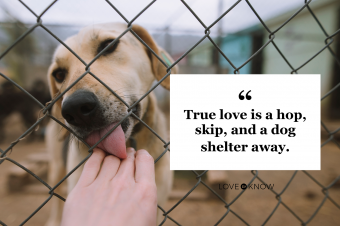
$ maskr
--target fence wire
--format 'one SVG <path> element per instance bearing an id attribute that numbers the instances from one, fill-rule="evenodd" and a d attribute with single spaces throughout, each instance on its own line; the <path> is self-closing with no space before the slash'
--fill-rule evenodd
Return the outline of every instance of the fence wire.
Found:
<path id="1" fill-rule="evenodd" d="M 117 38 L 102 51 L 88 64 L 50 30 L 44 25 L 42 19 L 44 15 L 58 0 L 54 0 L 40 15 L 36 13 L 27 5 L 23 1 L 19 0 L 20 3 L 36 17 L 36 23 L 32 26 L 8 47 L 0 56 L 0 60 L 13 48 L 36 28 L 41 27 L 72 53 L 84 66 L 85 72 L 63 92 L 57 96 L 46 106 L 31 95 L 27 91 L 4 74 L 0 73 L 1 76 L 14 85 L 36 102 L 41 108 L 43 115 L 25 132 L 4 150 L 0 150 L 0 165 L 5 161 L 11 162 L 31 175 L 49 189 L 49 197 L 30 215 L 19 225 L 23 225 L 28 221 L 54 196 L 65 202 L 65 198 L 53 191 L 63 182 L 91 156 L 94 148 L 128 117 L 134 117 L 150 130 L 164 145 L 164 150 L 160 156 L 155 160 L 155 164 L 169 149 L 170 141 L 165 140 L 161 137 L 141 119 L 133 113 L 133 108 L 161 83 L 165 79 L 171 74 L 171 69 L 204 40 L 208 39 L 222 56 L 234 69 L 234 73 L 238 74 L 240 69 L 248 63 L 266 47 L 271 43 L 291 70 L 290 73 L 296 73 L 322 52 L 326 49 L 330 52 L 338 67 L 340 67 L 340 59 L 331 48 L 331 44 L 334 42 L 333 38 L 340 33 L 340 29 L 332 34 L 328 34 L 321 23 L 315 15 L 309 5 L 312 0 L 305 0 L 303 6 L 298 10 L 287 20 L 274 30 L 270 29 L 259 15 L 249 0 L 244 0 L 263 26 L 268 35 L 268 40 L 247 60 L 241 65 L 235 66 L 216 43 L 210 35 L 212 27 L 216 25 L 220 20 L 237 6 L 242 0 L 237 1 L 217 19 L 210 25 L 205 24 L 184 0 L 180 0 L 191 14 L 197 19 L 202 26 L 203 37 L 189 49 L 171 65 L 166 64 L 132 29 L 132 25 L 140 15 L 142 15 L 156 0 L 151 2 L 130 21 L 108 0 L 105 0 L 108 4 L 127 24 L 127 29 Z M 51 108 L 61 97 L 87 74 L 91 75 L 103 85 L 114 95 L 124 103 L 128 108 L 128 114 L 113 128 L 98 141 L 95 145 L 91 147 L 67 126 L 62 122 L 51 115 Z M 167 69 L 167 72 L 162 79 L 137 101 L 130 106 L 116 93 L 102 81 L 92 72 L 90 67 L 103 53 L 128 32 L 132 33 L 146 48 L 150 50 Z M 60 181 L 53 187 L 39 177 L 21 164 L 7 156 L 8 152 L 12 150 L 19 142 L 33 131 L 45 118 L 49 118 L 55 121 L 74 135 L 88 147 L 88 156 L 84 159 Z M 325 37 L 325 45 L 317 52 L 300 66 L 294 67 L 276 44 L 275 41 L 275 34 L 298 15 L 305 7 L 307 9 L 318 25 Z M 272 188 L 270 190 L 274 195 L 277 200 L 277 204 L 262 224 L 265 225 L 277 210 L 280 205 L 286 208 L 302 225 L 306 225 L 310 223 L 324 204 L 327 199 L 331 201 L 336 207 L 340 209 L 340 203 L 334 200 L 329 193 L 329 189 L 337 183 L 340 179 L 340 175 L 327 186 L 322 185 L 318 180 L 306 171 L 301 171 L 307 176 L 319 187 L 324 195 L 323 199 L 308 219 L 304 220 L 283 201 L 282 196 L 293 180 L 298 171 L 294 171 L 290 179 L 281 191 L 277 191 Z M 233 210 L 232 206 L 246 190 L 242 190 L 232 201 L 228 202 L 201 179 L 208 172 L 206 171 L 200 174 L 195 170 L 191 171 L 198 181 L 174 206 L 167 210 L 160 206 L 157 207 L 163 212 L 164 218 L 160 225 L 163 225 L 165 221 L 169 220 L 180 226 L 181 224 L 171 217 L 170 213 L 186 199 L 189 194 L 201 184 L 208 188 L 225 206 L 225 212 L 215 225 L 218 225 L 228 214 L 232 214 L 238 218 L 245 225 L 251 225 L 242 216 Z M 322 143 L 321 148 L 328 143 L 333 142 L 340 148 L 340 144 L 335 138 L 335 134 L 339 132 L 340 128 L 332 131 L 321 120 L 321 125 L 329 135 L 328 139 Z M 251 171 L 253 177 L 247 184 L 248 186 L 256 179 L 265 184 L 267 183 L 259 176 L 259 171 Z M 340 82 L 321 98 L 321 101 L 338 89 L 340 85 Z M 0 225 L 6 226 L 6 222 L 0 221 Z"/>

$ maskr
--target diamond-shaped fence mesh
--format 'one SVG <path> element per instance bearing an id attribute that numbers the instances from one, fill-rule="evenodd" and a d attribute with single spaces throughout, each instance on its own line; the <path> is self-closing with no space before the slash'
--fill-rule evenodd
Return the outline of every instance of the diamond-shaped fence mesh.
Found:
<path id="1" fill-rule="evenodd" d="M 148 95 L 165 79 L 170 76 L 172 68 L 176 65 L 204 40 L 209 40 L 217 50 L 221 57 L 228 61 L 235 74 L 257 56 L 269 45 L 273 45 L 279 54 L 291 70 L 290 73 L 298 73 L 300 69 L 308 64 L 323 51 L 329 51 L 338 67 L 340 67 L 340 60 L 336 53 L 331 47 L 334 42 L 334 38 L 340 33 L 340 29 L 332 34 L 327 33 L 323 25 L 315 15 L 312 8 L 309 5 L 312 0 L 305 0 L 304 5 L 298 10 L 287 20 L 274 30 L 271 30 L 257 12 L 249 0 L 244 0 L 259 21 L 268 35 L 268 40 L 245 61 L 238 66 L 233 63 L 211 35 L 211 30 L 220 20 L 234 9 L 242 0 L 237 1 L 217 19 L 212 24 L 205 24 L 190 6 L 183 0 L 181 1 L 188 11 L 195 17 L 202 27 L 202 35 L 199 41 L 190 48 L 173 63 L 169 65 L 159 56 L 132 30 L 132 26 L 138 17 L 140 17 L 156 0 L 151 2 L 132 19 L 128 20 L 109 0 L 106 1 L 109 7 L 121 16 L 126 23 L 127 27 L 125 31 L 88 63 L 87 63 L 49 29 L 44 24 L 42 19 L 44 15 L 58 0 L 53 1 L 42 13 L 38 14 L 23 2 L 19 0 L 19 2 L 29 10 L 36 18 L 36 23 L 32 26 L 18 38 L 0 54 L 0 61 L 7 54 L 27 36 L 34 31 L 37 27 L 41 27 L 66 48 L 84 65 L 84 71 L 82 75 L 61 93 L 54 97 L 52 101 L 45 105 L 39 101 L 18 84 L 1 72 L 0 76 L 14 85 L 40 106 L 42 115 L 31 127 L 13 142 L 4 150 L 0 150 L 0 165 L 6 161 L 16 165 L 31 175 L 42 184 L 48 188 L 49 192 L 49 197 L 19 225 L 23 225 L 28 221 L 54 196 L 64 201 L 66 200 L 54 190 L 59 186 L 78 168 L 90 157 L 94 148 L 104 139 L 128 117 L 134 117 L 150 130 L 164 145 L 164 150 L 160 156 L 155 160 L 155 164 L 169 149 L 170 141 L 162 138 L 140 118 L 133 111 L 134 107 Z M 88 74 L 97 80 L 128 107 L 128 112 L 124 118 L 92 147 L 90 146 L 61 121 L 51 115 L 52 106 L 69 90 L 82 79 Z M 109 48 L 128 32 L 135 36 L 144 46 L 150 50 L 167 69 L 167 72 L 162 79 L 155 84 L 152 88 L 133 104 L 129 105 L 115 92 L 96 76 L 91 70 L 91 65 Z M 55 121 L 75 136 L 88 147 L 88 156 L 84 159 L 56 185 L 50 185 L 27 168 L 8 156 L 9 152 L 24 138 L 32 132 L 45 118 L 49 118 Z M 299 14 L 303 9 L 307 9 L 312 17 L 317 23 L 324 35 L 324 46 L 303 63 L 294 67 L 290 60 L 280 49 L 275 40 L 276 34 Z M 312 214 L 307 219 L 300 216 L 290 205 L 285 202 L 284 194 L 296 176 L 299 171 L 295 171 L 290 178 L 282 190 L 270 189 L 273 194 L 273 199 L 277 198 L 277 204 L 265 218 L 261 225 L 265 225 L 270 219 L 275 217 L 275 213 L 282 210 L 281 206 L 287 210 L 303 225 L 308 225 L 315 217 L 323 206 L 326 200 L 329 200 L 334 206 L 340 210 L 340 201 L 333 198 L 330 194 L 330 189 L 340 181 L 340 175 L 336 177 L 331 183 L 325 185 L 320 182 L 307 171 L 302 171 L 305 176 L 310 178 L 320 189 L 323 198 Z M 225 213 L 217 220 L 215 225 L 220 224 L 227 215 L 234 215 L 239 221 L 245 225 L 250 225 L 253 223 L 245 220 L 241 212 L 233 209 L 233 204 L 247 191 L 243 190 L 233 199 L 228 202 L 206 183 L 202 178 L 208 171 L 200 172 L 192 171 L 193 175 L 198 181 L 177 203 L 167 210 L 164 206 L 157 206 L 163 213 L 164 219 L 160 225 L 167 221 L 171 221 L 178 226 L 182 224 L 171 216 L 172 211 L 176 208 L 201 184 L 209 190 L 224 205 Z M 332 141 L 340 149 L 340 145 L 335 136 L 340 128 L 333 130 L 329 129 L 324 122 L 321 122 L 322 127 L 328 134 L 328 138 L 322 143 L 321 148 Z M 255 170 L 250 172 L 253 176 L 248 183 L 248 187 L 256 179 L 265 185 L 266 181 L 261 176 L 261 172 Z M 339 88 L 340 82 L 321 98 L 321 102 L 327 97 L 335 92 Z M 4 219 L 0 219 L 0 225 L 7 225 Z"/>

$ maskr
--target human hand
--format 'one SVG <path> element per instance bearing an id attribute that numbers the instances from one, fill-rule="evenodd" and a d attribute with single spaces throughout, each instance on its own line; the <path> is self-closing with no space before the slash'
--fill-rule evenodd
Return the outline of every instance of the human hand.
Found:
<path id="1" fill-rule="evenodd" d="M 68 196 L 64 208 L 61 226 L 102 226 L 106 225 L 125 226 L 133 225 L 144 226 L 156 225 L 157 203 L 157 190 L 155 182 L 154 161 L 148 152 L 144 150 L 138 150 L 136 153 L 133 148 L 128 148 L 127 153 L 128 157 L 122 160 L 112 155 L 108 155 L 100 149 L 95 148 L 92 155 L 86 163 L 78 183 Z"/>

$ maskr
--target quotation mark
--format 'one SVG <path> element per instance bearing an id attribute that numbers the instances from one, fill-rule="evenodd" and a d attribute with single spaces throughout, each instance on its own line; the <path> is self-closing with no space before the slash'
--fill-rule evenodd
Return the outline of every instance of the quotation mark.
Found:
<path id="1" fill-rule="evenodd" d="M 242 100 L 244 100 L 246 97 L 247 100 L 251 100 L 253 98 L 248 94 L 252 91 L 251 90 L 247 92 L 245 96 L 241 94 L 245 91 L 243 90 L 242 90 L 239 95 L 239 99 Z"/>

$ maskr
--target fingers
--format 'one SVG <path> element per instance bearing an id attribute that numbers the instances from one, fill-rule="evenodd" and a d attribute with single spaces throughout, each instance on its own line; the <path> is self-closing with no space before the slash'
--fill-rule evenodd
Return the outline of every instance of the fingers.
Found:
<path id="1" fill-rule="evenodd" d="M 145 183 L 143 182 L 150 183 L 155 183 L 154 161 L 153 157 L 146 151 L 147 150 L 140 149 L 142 150 L 138 150 L 136 154 L 136 168 L 135 179 L 136 183 Z"/>
<path id="2" fill-rule="evenodd" d="M 136 153 L 133 148 L 127 148 L 127 159 L 121 160 L 114 156 L 110 155 L 106 156 L 105 152 L 98 148 L 95 148 L 92 155 L 85 164 L 84 168 L 78 183 L 80 186 L 84 187 L 88 186 L 94 182 L 98 174 L 98 180 L 112 180 L 115 176 L 120 177 L 127 179 L 134 179 L 138 183 L 143 182 L 150 183 L 155 183 L 154 160 L 150 154 L 145 150 L 140 150 Z"/>
<path id="3" fill-rule="evenodd" d="M 106 155 L 104 151 L 98 148 L 93 149 L 93 153 L 89 159 L 87 161 L 84 166 L 82 173 L 78 182 L 78 185 L 84 187 L 88 186 L 95 180 L 100 169 L 101 164 Z"/>
<path id="4" fill-rule="evenodd" d="M 128 149 L 127 147 L 127 158 L 121 161 L 121 165 L 120 166 L 117 174 L 115 175 L 118 177 L 122 177 L 128 179 L 134 179 L 135 167 L 135 151 L 133 148 L 129 147 Z"/>
<path id="5" fill-rule="evenodd" d="M 99 180 L 110 181 L 116 174 L 120 166 L 121 160 L 115 156 L 111 155 L 109 155 L 105 157 L 100 171 L 98 177 L 97 175 L 97 180 Z"/>

